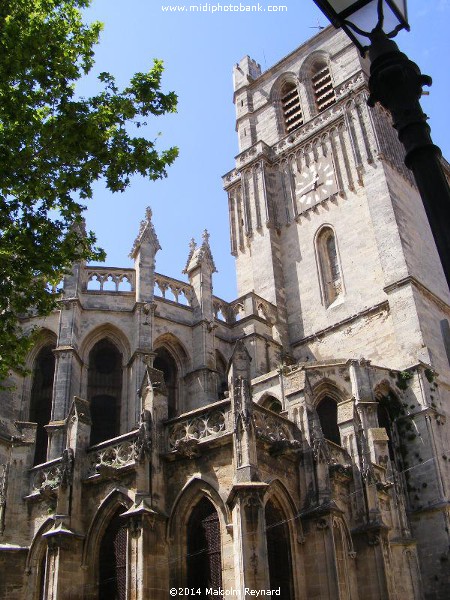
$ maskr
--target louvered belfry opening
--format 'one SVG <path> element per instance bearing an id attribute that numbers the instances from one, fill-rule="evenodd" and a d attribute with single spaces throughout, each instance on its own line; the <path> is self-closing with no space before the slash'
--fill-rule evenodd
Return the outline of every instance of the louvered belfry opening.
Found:
<path id="1" fill-rule="evenodd" d="M 127 532 L 125 520 L 119 515 L 124 512 L 124 508 L 120 508 L 111 520 L 105 532 L 101 542 L 99 556 L 99 587 L 98 600 L 126 600 L 126 580 Z"/>
<path id="2" fill-rule="evenodd" d="M 280 589 L 280 595 L 275 596 L 283 600 L 293 600 L 293 589 L 291 559 L 291 555 L 289 539 L 289 528 L 286 522 L 286 518 L 282 510 L 273 502 L 269 500 L 266 505 L 265 509 L 266 537 L 268 557 L 270 589 L 275 590 Z"/>
<path id="3" fill-rule="evenodd" d="M 303 114 L 301 108 L 300 99 L 297 87 L 294 83 L 287 83 L 282 87 L 281 94 L 281 101 L 286 132 L 289 133 L 293 131 L 302 125 L 303 125 Z"/>
<path id="4" fill-rule="evenodd" d="M 122 356 L 113 343 L 106 338 L 97 342 L 91 351 L 89 357 L 88 398 L 90 402 L 91 418 L 92 422 L 91 431 L 91 445 L 116 437 L 120 430 L 120 410 L 122 390 Z"/>
<path id="5" fill-rule="evenodd" d="M 316 105 L 318 112 L 321 112 L 336 102 L 336 99 L 329 69 L 327 65 L 324 64 L 316 69 L 315 73 L 312 77 L 312 83 Z"/>
<path id="6" fill-rule="evenodd" d="M 52 346 L 46 346 L 40 350 L 36 359 L 34 368 L 30 407 L 30 422 L 37 423 L 35 452 L 34 459 L 34 465 L 40 464 L 46 461 L 47 454 L 48 438 L 45 427 L 49 422 L 51 418 L 53 386 L 55 369 L 55 359 Z"/>
<path id="7" fill-rule="evenodd" d="M 200 589 L 201 594 L 194 597 L 207 599 L 223 597 L 216 594 L 207 594 L 206 590 L 211 589 L 217 591 L 222 588 L 222 571 L 221 548 L 220 527 L 218 514 L 211 502 L 204 497 L 194 508 L 189 519 L 187 529 L 187 582 L 189 588 Z"/>

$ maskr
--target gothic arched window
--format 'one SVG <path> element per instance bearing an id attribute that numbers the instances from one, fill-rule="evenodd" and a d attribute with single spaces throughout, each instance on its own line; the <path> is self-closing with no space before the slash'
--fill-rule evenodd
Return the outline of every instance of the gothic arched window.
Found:
<path id="1" fill-rule="evenodd" d="M 279 414 L 282 412 L 282 405 L 280 401 L 276 398 L 272 396 L 267 396 L 264 400 L 262 404 L 263 407 L 276 413 Z"/>
<path id="2" fill-rule="evenodd" d="M 225 361 L 222 355 L 216 350 L 216 365 L 218 388 L 217 392 L 218 394 L 218 399 L 225 399 L 225 393 L 228 389 L 227 374 L 227 366 Z"/>
<path id="3" fill-rule="evenodd" d="M 396 428 L 395 420 L 398 415 L 401 414 L 402 408 L 398 399 L 392 391 L 389 391 L 386 396 L 381 398 L 378 403 L 377 410 L 378 426 L 381 428 L 385 428 L 388 438 L 388 448 L 389 456 L 393 465 L 397 465 L 398 459 L 394 447 Z"/>
<path id="4" fill-rule="evenodd" d="M 314 97 L 317 112 L 321 112 L 336 102 L 336 98 L 329 68 L 325 62 L 320 62 L 315 67 L 311 78 Z"/>
<path id="5" fill-rule="evenodd" d="M 321 280 L 321 285 L 324 301 L 327 307 L 334 302 L 338 296 L 342 294 L 343 289 L 341 272 L 335 235 L 331 227 L 323 227 L 316 240 Z"/>
<path id="6" fill-rule="evenodd" d="M 219 517 L 215 508 L 207 498 L 202 498 L 194 508 L 188 521 L 187 530 L 187 584 L 189 588 L 201 589 L 202 594 L 199 598 L 209 598 L 204 591 L 208 588 L 219 590 L 222 586 L 222 575 L 221 542 Z"/>
<path id="7" fill-rule="evenodd" d="M 290 133 L 302 125 L 303 125 L 303 117 L 298 90 L 296 85 L 291 82 L 285 83 L 281 89 L 281 105 L 286 133 Z"/>
<path id="8" fill-rule="evenodd" d="M 30 422 L 37 423 L 35 455 L 34 456 L 34 465 L 45 462 L 47 455 L 48 437 L 45 427 L 49 422 L 51 418 L 53 386 L 55 369 L 55 358 L 53 352 L 53 346 L 48 345 L 40 350 L 36 358 L 33 373 L 33 378 L 30 407 Z"/>
<path id="9" fill-rule="evenodd" d="M 115 514 L 111 520 L 104 534 L 100 545 L 99 556 L 99 587 L 98 600 L 126 600 L 127 568 L 126 569 L 127 545 L 127 530 L 125 520 L 120 516 L 124 509 L 120 508 Z"/>
<path id="10" fill-rule="evenodd" d="M 120 417 L 122 390 L 122 356 L 114 344 L 107 339 L 103 339 L 96 343 L 89 355 L 88 396 L 90 403 L 92 425 L 91 430 L 91 445 L 116 437 L 120 432 Z"/>
<path id="11" fill-rule="evenodd" d="M 338 445 L 341 445 L 340 433 L 337 421 L 337 404 L 333 399 L 326 397 L 319 402 L 316 409 L 324 437 L 328 440 Z"/>
<path id="12" fill-rule="evenodd" d="M 161 347 L 156 350 L 156 355 L 153 366 L 157 369 L 163 372 L 165 384 L 167 389 L 168 399 L 168 417 L 172 418 L 176 416 L 177 410 L 178 380 L 178 370 L 176 362 L 170 352 L 165 347 Z"/>
<path id="13" fill-rule="evenodd" d="M 290 545 L 289 538 L 289 528 L 284 513 L 273 501 L 269 500 L 265 508 L 266 538 L 268 559 L 270 590 L 276 590 L 280 588 L 280 595 L 276 596 L 282 600 L 292 600 L 293 596 L 293 588 Z"/>

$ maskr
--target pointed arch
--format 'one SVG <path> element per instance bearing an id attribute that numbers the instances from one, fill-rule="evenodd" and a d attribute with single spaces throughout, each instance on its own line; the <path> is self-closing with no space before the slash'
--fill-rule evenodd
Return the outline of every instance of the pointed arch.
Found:
<path id="1" fill-rule="evenodd" d="M 337 298 L 343 296 L 344 289 L 341 264 L 336 235 L 333 227 L 328 224 L 323 224 L 315 234 L 314 242 L 317 266 L 322 303 L 327 307 L 334 303 Z"/>
<path id="2" fill-rule="evenodd" d="M 57 343 L 56 336 L 48 330 L 42 330 L 38 336 L 38 340 L 29 357 L 32 365 L 31 372 L 32 372 L 29 384 L 31 386 L 30 391 L 28 407 L 28 417 L 30 421 L 37 424 L 35 450 L 33 462 L 34 465 L 44 463 L 47 457 L 48 438 L 46 428 L 51 419 L 54 381 L 55 375 L 55 368 L 56 362 L 54 352 Z"/>
<path id="3" fill-rule="evenodd" d="M 220 516 L 224 527 L 231 522 L 231 515 L 225 502 L 213 485 L 204 478 L 192 477 L 183 487 L 176 497 L 171 510 L 168 525 L 168 535 L 172 541 L 178 533 L 180 524 L 186 521 L 190 511 L 197 500 L 204 496 L 208 498 L 217 510 Z"/>
<path id="4" fill-rule="evenodd" d="M 28 581 L 29 591 L 27 596 L 33 600 L 42 600 L 45 598 L 46 576 L 47 550 L 47 543 L 44 534 L 50 530 L 54 524 L 53 518 L 48 518 L 40 527 L 33 538 L 27 556 L 25 567 L 25 571 L 29 576 Z"/>
<path id="5" fill-rule="evenodd" d="M 195 517 L 195 507 L 206 500 L 214 510 L 217 518 L 209 507 L 209 511 L 215 521 L 214 527 L 220 539 L 220 561 L 226 560 L 226 556 L 232 557 L 232 540 L 227 531 L 227 526 L 231 521 L 231 515 L 224 501 L 211 483 L 194 476 L 183 488 L 178 495 L 173 505 L 168 522 L 168 532 L 174 568 L 173 574 L 174 578 L 173 582 L 174 586 L 186 586 L 189 579 L 189 570 L 193 565 L 189 563 L 188 556 L 191 546 L 190 535 L 192 531 L 190 519 Z M 217 562 L 219 546 L 211 549 L 216 555 Z"/>
<path id="6" fill-rule="evenodd" d="M 203 496 L 194 506 L 189 516 L 186 527 L 187 531 L 187 586 L 192 589 L 202 589 L 211 588 L 218 591 L 222 588 L 222 559 L 219 515 L 213 504 L 207 497 Z"/>
<path id="7" fill-rule="evenodd" d="M 282 413 L 283 408 L 282 403 L 280 399 L 276 397 L 276 395 L 269 393 L 264 393 L 258 401 L 258 404 L 269 410 L 278 414 Z"/>
<path id="8" fill-rule="evenodd" d="M 293 600 L 294 596 L 294 592 L 291 539 L 287 516 L 280 504 L 277 500 L 276 496 L 271 496 L 266 500 L 264 512 L 265 516 L 266 536 L 267 558 L 268 564 L 270 589 L 274 590 L 280 589 L 280 598 L 283 600 Z"/>
<path id="9" fill-rule="evenodd" d="M 314 406 L 319 420 L 323 435 L 325 439 L 334 443 L 340 446 L 341 442 L 340 432 L 338 422 L 337 406 L 339 402 L 345 399 L 344 395 L 334 382 L 327 378 L 322 380 L 313 388 Z"/>
<path id="10" fill-rule="evenodd" d="M 343 519 L 334 517 L 332 522 L 333 524 L 332 530 L 334 550 L 339 596 L 339 600 L 351 600 L 351 586 L 348 560 L 349 556 L 354 554 L 352 542 L 348 527 Z"/>
<path id="11" fill-rule="evenodd" d="M 89 355 L 93 347 L 102 339 L 107 339 L 116 346 L 122 355 L 123 365 L 124 366 L 128 363 L 131 357 L 131 353 L 129 340 L 122 330 L 110 323 L 105 323 L 96 327 L 85 335 L 80 345 L 80 356 L 86 366 L 89 360 Z"/>
<path id="12" fill-rule="evenodd" d="M 127 526 L 125 520 L 120 516 L 123 512 L 123 507 L 119 507 L 111 518 L 101 539 L 99 548 L 98 565 L 98 600 L 126 600 L 127 592 L 127 543 L 128 539 Z"/>
<path id="13" fill-rule="evenodd" d="M 396 465 L 400 469 L 399 456 L 395 451 L 396 440 L 398 437 L 396 422 L 397 417 L 401 415 L 403 411 L 400 401 L 391 387 L 390 382 L 386 379 L 377 384 L 374 390 L 374 395 L 377 401 L 377 412 L 378 426 L 385 429 L 388 439 L 388 448 L 389 456 L 392 465 Z"/>
<path id="14" fill-rule="evenodd" d="M 335 93 L 329 54 L 321 50 L 317 50 L 309 55 L 304 61 L 300 70 L 300 79 L 305 85 L 307 92 L 312 114 L 320 113 L 336 102 L 336 97 Z"/>
<path id="15" fill-rule="evenodd" d="M 154 341 L 154 351 L 156 355 L 154 361 L 153 366 L 164 373 L 164 378 L 168 396 L 168 414 L 169 418 L 175 417 L 182 409 L 182 394 L 181 383 L 183 375 L 187 372 L 189 364 L 189 356 L 185 348 L 178 338 L 172 334 L 168 333 L 160 336 Z"/>
<path id="16" fill-rule="evenodd" d="M 123 513 L 132 506 L 133 502 L 125 489 L 115 488 L 104 498 L 94 516 L 89 526 L 83 548 L 82 562 L 82 566 L 86 568 L 93 567 L 94 571 L 90 576 L 94 575 L 94 580 L 97 580 L 98 568 L 98 552 L 101 540 L 109 523 L 115 514 L 121 509 Z"/>
<path id="17" fill-rule="evenodd" d="M 104 337 L 94 344 L 89 353 L 87 392 L 87 398 L 90 404 L 91 422 L 92 420 L 90 444 L 94 445 L 103 441 L 117 437 L 120 432 L 120 420 L 122 404 L 123 376 L 123 356 L 115 344 L 108 337 Z"/>
<path id="18" fill-rule="evenodd" d="M 270 92 L 270 100 L 275 109 L 278 128 L 280 135 L 285 135 L 291 133 L 304 124 L 304 113 L 302 107 L 299 83 L 298 77 L 292 72 L 284 72 L 274 83 Z"/>

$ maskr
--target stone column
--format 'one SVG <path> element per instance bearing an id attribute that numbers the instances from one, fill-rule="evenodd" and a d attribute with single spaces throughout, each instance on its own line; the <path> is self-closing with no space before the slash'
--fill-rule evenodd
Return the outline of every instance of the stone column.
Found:
<path id="1" fill-rule="evenodd" d="M 251 483 L 238 483 L 233 486 L 228 502 L 232 511 L 233 533 L 235 564 L 236 588 L 240 590 L 241 597 L 245 599 L 245 589 L 260 591 L 269 589 L 270 585 L 265 528 L 265 520 L 263 498 L 269 484 L 258 482 Z"/>

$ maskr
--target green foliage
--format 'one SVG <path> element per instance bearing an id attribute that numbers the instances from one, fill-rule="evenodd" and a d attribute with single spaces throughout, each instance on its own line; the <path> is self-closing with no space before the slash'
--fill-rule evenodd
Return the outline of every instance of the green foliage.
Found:
<path id="1" fill-rule="evenodd" d="M 433 382 L 435 378 L 435 374 L 433 370 L 429 368 L 426 368 L 424 372 L 427 379 L 430 384 L 433 383 Z"/>
<path id="2" fill-rule="evenodd" d="M 80 10 L 90 5 L 90 0 L 4 0 L 0 4 L 0 381 L 12 367 L 19 370 L 30 343 L 17 328 L 17 317 L 33 309 L 45 315 L 55 308 L 58 298 L 55 287 L 74 262 L 80 260 L 102 260 L 105 252 L 96 247 L 93 233 L 84 234 L 82 226 L 83 201 L 92 197 L 92 184 L 101 177 L 109 190 L 125 191 L 134 173 L 154 180 L 166 176 L 166 169 L 177 157 L 177 148 L 158 152 L 153 141 L 132 135 L 130 131 L 144 126 L 147 117 L 176 111 L 177 98 L 173 92 L 164 94 L 160 89 L 163 64 L 156 59 L 150 72 L 135 74 L 127 87 L 120 91 L 110 73 L 101 73 L 99 77 L 102 92 L 84 99 L 75 95 L 75 83 L 92 68 L 95 45 L 102 27 L 100 23 L 84 24 Z"/>
<path id="3" fill-rule="evenodd" d="M 399 389 L 404 390 L 406 390 L 409 381 L 413 376 L 411 372 L 407 371 L 402 371 L 397 373 L 397 378 L 396 385 Z"/>

